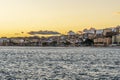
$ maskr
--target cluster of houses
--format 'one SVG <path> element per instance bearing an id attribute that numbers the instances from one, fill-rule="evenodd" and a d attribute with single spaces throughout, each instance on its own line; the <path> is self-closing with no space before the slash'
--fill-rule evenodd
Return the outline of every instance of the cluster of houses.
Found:
<path id="1" fill-rule="evenodd" d="M 76 47 L 83 46 L 109 46 L 114 45 L 119 46 L 120 44 L 120 26 L 115 26 L 117 27 L 102 29 L 96 30 L 95 28 L 85 29 L 82 31 L 77 32 L 79 33 L 72 32 L 74 31 L 70 31 L 66 34 L 68 35 L 53 36 L 49 37 L 36 37 L 38 36 L 30 37 L 18 37 L 8 38 L 4 37 L 0 38 L 0 46 L 43 46 L 41 47 L 48 46 L 69 47 L 69 46 L 72 47 L 78 46 Z"/>

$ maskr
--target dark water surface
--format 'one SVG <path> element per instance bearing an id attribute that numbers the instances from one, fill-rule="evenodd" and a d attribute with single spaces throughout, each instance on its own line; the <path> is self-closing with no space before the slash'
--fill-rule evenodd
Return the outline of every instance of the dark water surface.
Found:
<path id="1" fill-rule="evenodd" d="M 97 48 L 83 47 L 73 48 L 71 47 L 63 48 L 57 47 L 59 48 L 49 47 L 44 48 L 38 47 L 0 47 L 0 80 L 120 80 L 120 49 L 118 48 Z"/>

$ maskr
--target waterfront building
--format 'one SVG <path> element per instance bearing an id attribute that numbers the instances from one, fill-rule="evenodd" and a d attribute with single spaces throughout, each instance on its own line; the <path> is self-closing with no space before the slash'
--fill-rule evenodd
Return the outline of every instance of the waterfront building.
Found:
<path id="1" fill-rule="evenodd" d="M 3 37 L 4 38 L 0 38 L 0 46 L 8 46 L 10 41 L 9 38 Z"/>

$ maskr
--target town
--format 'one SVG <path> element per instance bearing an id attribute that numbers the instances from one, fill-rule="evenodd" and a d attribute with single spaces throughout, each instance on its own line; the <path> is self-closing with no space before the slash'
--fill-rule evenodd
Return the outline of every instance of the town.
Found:
<path id="1" fill-rule="evenodd" d="M 79 31 L 76 33 L 72 31 L 70 31 L 65 35 L 56 36 L 44 37 L 32 36 L 34 37 L 15 37 L 11 38 L 3 37 L 0 38 L 0 46 L 34 46 L 47 47 L 51 46 L 49 47 L 73 47 L 88 46 L 105 46 L 103 47 L 112 46 L 120 46 L 120 26 L 116 26 L 116 27 L 101 29 L 96 30 L 95 28 L 85 29 L 83 31 Z"/>

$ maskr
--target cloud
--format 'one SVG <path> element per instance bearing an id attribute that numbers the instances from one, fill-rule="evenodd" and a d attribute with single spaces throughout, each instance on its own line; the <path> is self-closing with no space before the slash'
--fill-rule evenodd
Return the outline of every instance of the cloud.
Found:
<path id="1" fill-rule="evenodd" d="M 33 35 L 39 34 L 42 35 L 56 35 L 61 34 L 61 33 L 54 31 L 50 31 L 44 30 L 46 31 L 39 30 L 41 31 L 32 31 L 28 32 L 28 34 Z"/>
<path id="2" fill-rule="evenodd" d="M 13 33 L 16 35 L 20 35 L 20 33 Z"/>
<path id="3" fill-rule="evenodd" d="M 120 12 L 118 12 L 116 13 L 120 15 Z"/>

